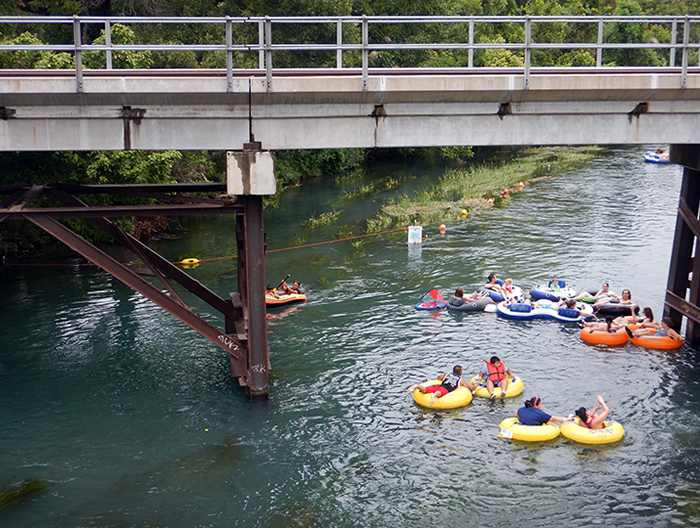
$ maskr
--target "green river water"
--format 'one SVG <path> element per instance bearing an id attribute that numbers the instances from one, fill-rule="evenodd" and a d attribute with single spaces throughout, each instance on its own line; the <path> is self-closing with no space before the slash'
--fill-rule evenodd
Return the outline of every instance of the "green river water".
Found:
<path id="1" fill-rule="evenodd" d="M 0 527 L 278 527 L 517 526 L 530 527 L 610 525 L 644 527 L 700 525 L 700 370 L 696 351 L 687 346 L 671 353 L 628 345 L 612 348 L 583 344 L 577 327 L 553 321 L 513 322 L 489 313 L 419 312 L 412 307 L 424 292 L 437 286 L 446 298 L 458 285 L 474 291 L 491 271 L 527 289 L 556 275 L 575 288 L 593 288 L 608 280 L 613 291 L 630 288 L 634 299 L 661 318 L 682 173 L 680 167 L 644 164 L 642 148 L 613 148 L 583 168 L 542 179 L 515 193 L 507 205 L 449 222 L 444 236 L 433 226 L 423 226 L 429 237 L 419 248 L 407 248 L 406 232 L 267 253 L 267 282 L 277 282 L 289 273 L 301 282 L 310 299 L 304 305 L 270 310 L 269 333 L 272 366 L 269 402 L 250 402 L 229 374 L 228 358 L 221 350 L 119 282 L 66 251 L 3 268 L 0 311 L 0 485 L 36 478 L 47 484 L 44 491 L 0 509 Z M 373 214 L 385 197 L 339 199 L 362 183 L 325 178 L 285 192 L 279 208 L 265 214 L 268 250 L 328 240 L 343 226 Z M 626 432 L 622 442 L 590 447 L 563 439 L 527 445 L 498 438 L 499 424 L 533 395 L 542 397 L 544 410 L 561 416 L 593 403 L 601 393 Z M 415 406 L 405 388 L 461 364 L 472 375 L 495 353 L 526 383 L 522 397 L 494 402 L 476 398 L 468 407 L 437 413 Z M 187 221 L 188 233 L 179 240 L 153 243 L 156 249 L 172 260 L 189 251 L 203 258 L 235 256 L 233 218 L 204 218 Z M 237 286 L 234 257 L 204 263 L 190 273 L 224 297 Z M 416 176 L 396 193 L 423 186 L 445 169 L 396 166 L 375 171 L 366 178 Z M 308 233 L 299 224 L 311 216 L 334 210 L 343 212 L 336 224 Z M 191 300 L 197 310 L 220 327 L 224 322 L 199 301 Z"/>

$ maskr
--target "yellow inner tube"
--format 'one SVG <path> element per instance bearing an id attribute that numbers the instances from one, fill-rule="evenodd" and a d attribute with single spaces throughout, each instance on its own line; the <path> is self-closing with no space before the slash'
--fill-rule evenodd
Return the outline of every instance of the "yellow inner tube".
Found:
<path id="1" fill-rule="evenodd" d="M 431 393 L 421 393 L 417 388 L 413 393 L 414 401 L 419 405 L 431 409 L 449 409 L 456 408 L 468 405 L 472 400 L 472 395 L 471 391 L 464 387 L 458 387 L 457 389 L 439 398 L 436 396 L 433 406 L 430 403 L 431 397 Z M 443 382 L 436 379 L 421 383 L 422 386 L 438 385 Z"/>
<path id="2" fill-rule="evenodd" d="M 578 416 L 574 420 L 565 422 L 561 426 L 561 435 L 569 439 L 580 443 L 589 444 L 606 444 L 616 442 L 622 439 L 624 435 L 624 429 L 622 425 L 616 422 L 610 421 L 604 421 L 605 428 L 601 429 L 590 429 L 584 426 L 580 426 Z"/>
<path id="3" fill-rule="evenodd" d="M 560 429 L 556 424 L 530 425 L 526 425 L 520 424 L 517 417 L 504 419 L 500 424 L 500 432 L 498 437 L 516 440 L 533 442 L 550 440 L 556 438 L 560 433 Z"/>
<path id="4" fill-rule="evenodd" d="M 523 392 L 524 385 L 522 379 L 519 377 L 512 377 L 508 378 L 509 383 L 506 392 L 505 398 L 510 398 L 518 396 Z M 486 387 L 485 382 L 479 373 L 471 379 L 469 383 L 472 385 L 478 385 L 477 389 L 473 392 L 475 396 L 486 398 L 490 398 L 490 395 Z M 494 389 L 495 398 L 501 398 L 501 392 L 500 388 L 496 386 Z"/>

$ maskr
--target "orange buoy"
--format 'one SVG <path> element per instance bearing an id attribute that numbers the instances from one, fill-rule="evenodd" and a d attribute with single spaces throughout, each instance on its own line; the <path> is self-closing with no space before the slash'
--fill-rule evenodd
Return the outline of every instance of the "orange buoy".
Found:
<path id="1" fill-rule="evenodd" d="M 446 229 L 446 228 L 445 224 L 441 224 L 439 230 L 440 228 L 440 233 L 443 234 L 445 233 Z"/>
<path id="2" fill-rule="evenodd" d="M 524 184 L 525 183 L 521 182 L 519 184 L 519 188 L 521 191 L 524 187 Z"/>
<path id="3" fill-rule="evenodd" d="M 490 205 L 492 205 L 494 201 L 492 198 L 489 198 L 487 203 Z"/>

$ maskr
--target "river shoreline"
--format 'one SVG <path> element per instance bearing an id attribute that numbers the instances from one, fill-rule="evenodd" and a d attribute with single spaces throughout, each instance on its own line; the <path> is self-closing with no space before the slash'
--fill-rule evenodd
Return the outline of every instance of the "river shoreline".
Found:
<path id="1" fill-rule="evenodd" d="M 375 215 L 367 221 L 367 232 L 412 224 L 426 225 L 433 223 L 452 221 L 480 210 L 509 205 L 511 194 L 536 181 L 549 178 L 554 174 L 580 167 L 601 154 L 603 147 L 586 146 L 582 147 L 533 147 L 520 150 L 514 159 L 496 163 L 488 162 L 468 167 L 447 170 L 432 188 L 414 196 L 404 196 L 390 201 Z"/>

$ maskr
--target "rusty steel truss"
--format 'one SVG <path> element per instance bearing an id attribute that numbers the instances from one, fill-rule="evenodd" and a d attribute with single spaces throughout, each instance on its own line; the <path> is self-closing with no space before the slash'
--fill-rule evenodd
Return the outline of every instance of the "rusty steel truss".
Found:
<path id="1" fill-rule="evenodd" d="M 679 203 L 665 302 L 664 315 L 672 317 L 675 329 L 680 329 L 683 315 L 687 318 L 686 339 L 692 346 L 700 346 L 700 257 L 698 253 L 700 237 L 700 221 L 698 217 L 700 210 L 700 145 L 671 145 L 670 154 L 670 161 L 683 166 L 684 170 Z"/>
<path id="2" fill-rule="evenodd" d="M 230 356 L 232 374 L 252 397 L 268 395 L 269 350 L 267 340 L 265 311 L 264 242 L 262 196 L 207 198 L 201 194 L 221 195 L 226 192 L 226 183 L 191 184 L 95 185 L 13 185 L 0 187 L 0 219 L 27 219 L 162 308 L 227 352 Z M 210 215 L 231 214 L 235 216 L 238 270 L 238 291 L 224 299 L 107 218 L 112 217 Z M 123 264 L 64 225 L 58 219 L 79 218 L 85 220 L 137 255 L 148 269 Z M 224 315 L 225 331 L 220 330 L 191 310 L 173 285 L 174 281 Z M 91 206 L 75 196 L 96 194 L 148 201 L 146 205 Z M 167 292 L 144 277 L 150 276 L 158 280 Z"/>

